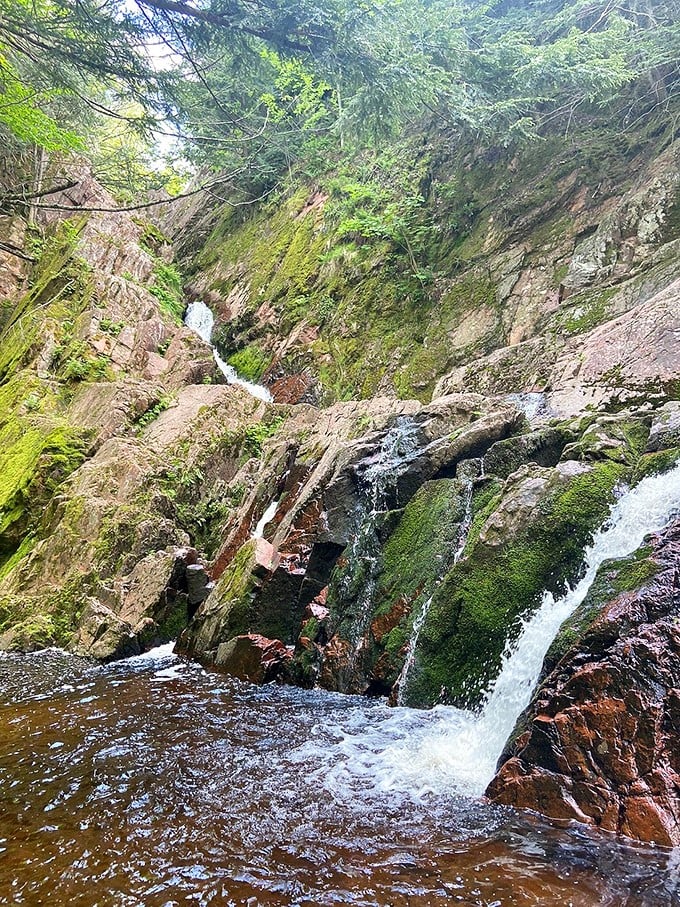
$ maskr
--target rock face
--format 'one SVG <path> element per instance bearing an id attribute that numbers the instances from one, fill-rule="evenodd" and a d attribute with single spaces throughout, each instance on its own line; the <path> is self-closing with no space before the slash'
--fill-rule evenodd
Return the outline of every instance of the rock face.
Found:
<path id="1" fill-rule="evenodd" d="M 680 519 L 666 531 L 651 538 L 650 547 L 635 558 L 604 565 L 595 589 L 580 611 L 592 614 L 583 634 L 552 667 L 538 689 L 527 713 L 519 720 L 517 736 L 508 747 L 498 773 L 487 790 L 487 796 L 500 803 L 539 810 L 550 817 L 582 821 L 633 838 L 669 846 L 680 845 L 680 763 L 678 741 L 680 726 Z M 617 594 L 615 590 L 632 582 L 640 586 Z M 548 654 L 548 668 L 556 656 Z"/>
<path id="2" fill-rule="evenodd" d="M 602 422 L 592 417 L 557 427 L 528 428 L 522 413 L 505 401 L 487 401 L 479 395 L 451 395 L 426 406 L 408 404 L 395 414 L 391 400 L 334 405 L 321 420 L 313 407 L 300 409 L 287 421 L 285 438 L 273 440 L 252 491 L 232 521 L 211 570 L 217 584 L 182 635 L 178 648 L 208 664 L 215 664 L 219 647 L 239 636 L 255 633 L 293 648 L 293 654 L 280 676 L 290 682 L 358 694 L 386 695 L 405 704 L 428 706 L 441 701 L 475 705 L 493 675 L 519 615 L 538 603 L 545 588 L 558 592 L 577 575 L 584 547 L 607 514 L 617 481 L 631 474 L 648 439 L 650 416 L 625 412 Z M 279 502 L 274 519 L 264 527 L 266 541 L 249 538 L 271 499 Z"/>

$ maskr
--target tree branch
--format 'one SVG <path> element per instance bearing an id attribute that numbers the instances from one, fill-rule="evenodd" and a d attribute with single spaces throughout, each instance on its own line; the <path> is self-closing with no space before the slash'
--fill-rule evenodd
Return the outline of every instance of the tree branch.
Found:
<path id="1" fill-rule="evenodd" d="M 13 244 L 0 241 L 0 251 L 4 252 L 21 259 L 33 263 L 37 260 L 27 254 L 17 246 Z"/>

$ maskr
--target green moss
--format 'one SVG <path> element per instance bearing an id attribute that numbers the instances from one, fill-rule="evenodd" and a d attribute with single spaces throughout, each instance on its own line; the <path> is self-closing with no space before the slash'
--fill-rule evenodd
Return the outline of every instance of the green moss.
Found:
<path id="1" fill-rule="evenodd" d="M 673 468 L 680 460 L 680 448 L 676 447 L 670 449 L 648 454 L 641 456 L 637 463 L 635 470 L 633 479 L 635 484 L 645 477 L 664 473 Z"/>
<path id="2" fill-rule="evenodd" d="M 255 561 L 256 540 L 251 540 L 241 547 L 220 578 L 215 589 L 214 596 L 220 607 L 213 633 L 213 641 L 224 642 L 236 636 L 249 632 L 251 628 L 251 608 L 253 593 L 257 580 L 253 572 Z"/>
<path id="3" fill-rule="evenodd" d="M 24 535 L 42 514 L 43 509 L 56 489 L 84 459 L 85 441 L 83 435 L 53 416 L 30 411 L 25 415 L 21 414 L 22 401 L 31 395 L 32 388 L 38 386 L 35 379 L 22 375 L 0 387 L 0 487 L 0 558 L 11 557 L 21 544 Z"/>
<path id="4" fill-rule="evenodd" d="M 257 345 L 253 344 L 245 348 L 236 352 L 229 356 L 227 361 L 236 371 L 240 377 L 252 382 L 258 382 L 270 364 L 271 362 L 271 355 L 262 350 Z"/>
<path id="5" fill-rule="evenodd" d="M 460 533 L 461 522 L 465 513 L 465 502 L 460 483 L 454 480 L 443 479 L 424 483 L 406 507 L 402 516 L 384 548 L 383 561 L 380 577 L 380 593 L 377 599 L 375 613 L 388 613 L 397 597 L 402 596 L 410 600 L 417 590 L 432 587 L 443 573 L 455 549 Z"/>
<path id="6" fill-rule="evenodd" d="M 157 299 L 161 312 L 176 324 L 181 324 L 185 305 L 182 289 L 182 277 L 177 267 L 159 259 L 155 262 L 153 274 L 153 282 L 148 291 Z"/>
<path id="7" fill-rule="evenodd" d="M 248 426 L 245 430 L 243 436 L 242 449 L 245 454 L 250 457 L 261 457 L 263 446 L 267 439 L 273 437 L 284 422 L 284 416 L 265 419 L 261 421 Z"/>
<path id="8" fill-rule="evenodd" d="M 584 601 L 564 623 L 551 645 L 545 658 L 543 676 L 547 676 L 572 647 L 577 644 L 592 627 L 597 618 L 607 604 L 619 595 L 641 589 L 658 573 L 658 566 L 652 558 L 652 548 L 644 544 L 634 553 L 621 559 L 607 561 L 600 567 Z"/>
<path id="9" fill-rule="evenodd" d="M 508 636 L 519 617 L 537 606 L 545 589 L 559 595 L 577 575 L 583 551 L 594 530 L 605 518 L 613 501 L 613 489 L 625 471 L 617 464 L 601 463 L 587 473 L 577 475 L 548 493 L 518 532 L 499 543 L 485 545 L 479 537 L 470 539 L 463 559 L 452 569 L 436 592 L 422 632 L 416 667 L 409 689 L 409 702 L 421 705 L 431 704 L 441 699 L 467 705 L 476 702 L 489 681 L 497 671 Z"/>
<path id="10" fill-rule="evenodd" d="M 590 290 L 573 297 L 569 299 L 569 310 L 562 320 L 563 329 L 569 336 L 587 332 L 607 320 L 609 316 L 609 303 L 611 299 L 619 290 L 615 287 L 601 290 Z"/>

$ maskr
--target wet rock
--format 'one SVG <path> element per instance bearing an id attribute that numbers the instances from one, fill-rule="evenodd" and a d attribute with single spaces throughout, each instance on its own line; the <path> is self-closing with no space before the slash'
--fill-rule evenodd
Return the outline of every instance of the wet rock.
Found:
<path id="1" fill-rule="evenodd" d="M 69 648 L 74 654 L 91 657 L 104 661 L 133 656 L 142 652 L 138 637 L 132 626 L 96 599 L 89 599 L 81 618 L 79 628 Z"/>
<path id="2" fill-rule="evenodd" d="M 116 596 L 109 599 L 114 608 L 92 598 L 68 647 L 77 654 L 108 660 L 138 653 L 154 646 L 168 642 L 176 638 L 188 622 L 187 571 L 193 569 L 198 554 L 193 548 L 157 552 L 147 556 L 137 563 L 131 573 L 120 581 Z"/>
<path id="3" fill-rule="evenodd" d="M 214 661 L 219 645 L 241 635 L 247 634 L 254 627 L 261 631 L 268 624 L 267 615 L 271 616 L 271 610 L 262 606 L 264 613 L 260 614 L 257 605 L 257 595 L 277 572 L 280 560 L 279 554 L 271 544 L 263 539 L 252 539 L 239 552 L 195 614 L 190 624 L 182 634 L 178 642 L 178 650 L 193 655 L 203 661 L 210 663 Z M 274 604 L 274 615 L 285 615 L 288 602 L 277 600 Z"/>
<path id="4" fill-rule="evenodd" d="M 672 401 L 667 403 L 654 413 L 648 440 L 645 452 L 657 452 L 669 448 L 675 448 L 680 446 L 680 402 Z"/>
<path id="5" fill-rule="evenodd" d="M 566 445 L 577 438 L 577 432 L 566 427 L 545 428 L 499 441 L 491 446 L 484 457 L 484 471 L 506 479 L 522 465 L 532 462 L 544 467 L 555 466 L 561 457 Z"/>
<path id="6" fill-rule="evenodd" d="M 256 634 L 246 634 L 232 639 L 218 646 L 214 663 L 214 667 L 242 680 L 260 684 L 269 682 L 281 677 L 292 654 L 280 640 L 272 639 Z"/>
<path id="7" fill-rule="evenodd" d="M 607 515 L 614 500 L 614 489 L 625 468 L 609 462 L 592 465 L 569 461 L 550 469 L 530 464 L 523 466 L 503 484 L 493 480 L 479 487 L 473 496 L 471 529 L 463 553 L 436 588 L 421 631 L 408 684 L 408 704 L 426 707 L 442 700 L 466 707 L 477 705 L 491 678 L 497 673 L 507 641 L 518 629 L 518 617 L 537 607 L 546 588 L 558 595 L 578 574 L 585 547 Z"/>
<path id="8" fill-rule="evenodd" d="M 650 539 L 650 547 L 634 558 L 603 565 L 598 587 L 580 609 L 583 626 L 572 626 L 571 644 L 555 665 L 555 653 L 549 655 L 553 666 L 534 696 L 502 758 L 498 773 L 486 792 L 496 802 L 538 810 L 553 818 L 574 819 L 641 840 L 669 846 L 680 845 L 680 762 L 678 758 L 678 734 L 680 730 L 680 581 L 677 574 L 680 557 L 680 520 Z"/>

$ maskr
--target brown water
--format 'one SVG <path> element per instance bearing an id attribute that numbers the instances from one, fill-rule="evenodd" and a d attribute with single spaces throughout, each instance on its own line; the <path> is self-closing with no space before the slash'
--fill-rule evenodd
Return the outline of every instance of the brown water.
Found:
<path id="1" fill-rule="evenodd" d="M 54 651 L 30 656 L 0 658 L 0 904 L 171 907 L 175 905 L 446 905 L 554 905 L 578 907 L 680 904 L 680 853 L 621 844 L 579 827 L 557 829 L 540 819 L 435 792 L 428 765 L 400 767 L 383 756 L 392 735 L 409 734 L 427 715 L 388 711 L 381 702 L 273 687 L 257 688 L 202 671 L 163 653 L 101 668 Z"/>

